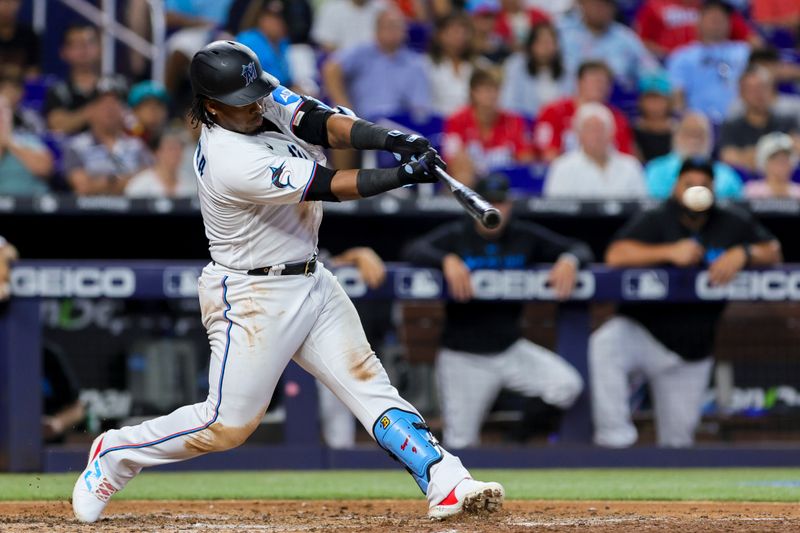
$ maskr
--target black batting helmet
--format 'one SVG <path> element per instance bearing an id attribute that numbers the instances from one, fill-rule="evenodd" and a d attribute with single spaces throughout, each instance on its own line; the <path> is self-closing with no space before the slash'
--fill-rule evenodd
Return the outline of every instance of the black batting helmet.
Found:
<path id="1" fill-rule="evenodd" d="M 215 41 L 206 46 L 194 55 L 190 67 L 190 81 L 195 96 L 203 96 L 233 106 L 246 106 L 266 96 L 281 84 L 277 78 L 263 71 L 257 56 L 248 46 L 232 41 Z"/>

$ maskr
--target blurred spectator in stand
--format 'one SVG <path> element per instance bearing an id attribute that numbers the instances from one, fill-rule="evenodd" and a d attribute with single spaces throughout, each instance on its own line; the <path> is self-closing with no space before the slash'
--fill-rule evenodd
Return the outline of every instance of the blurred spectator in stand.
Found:
<path id="1" fill-rule="evenodd" d="M 309 0 L 278 0 L 282 5 L 282 15 L 286 26 L 287 36 L 292 44 L 309 44 L 311 40 L 311 30 L 314 17 L 314 9 Z M 229 15 L 228 28 L 231 33 L 236 34 L 257 26 L 262 11 L 271 0 L 234 0 L 233 10 L 237 4 L 245 4 L 247 8 L 236 22 Z"/>
<path id="2" fill-rule="evenodd" d="M 657 157 L 669 154 L 672 148 L 672 138 L 675 127 L 675 122 L 672 116 L 672 107 L 671 90 L 668 79 L 663 76 L 647 76 L 640 81 L 639 116 L 634 123 L 633 132 L 636 145 L 637 155 L 642 162 L 647 162 Z"/>
<path id="3" fill-rule="evenodd" d="M 474 69 L 476 59 L 471 48 L 471 26 L 469 18 L 461 14 L 453 14 L 437 21 L 435 33 L 431 41 L 426 63 L 426 68 L 432 95 L 432 111 L 441 116 L 446 116 L 467 104 L 469 96 L 469 81 Z"/>
<path id="4" fill-rule="evenodd" d="M 525 5 L 529 7 L 537 9 L 544 13 L 548 14 L 553 19 L 558 19 L 570 12 L 575 6 L 575 0 L 525 0 Z"/>
<path id="5" fill-rule="evenodd" d="M 132 87 L 128 97 L 128 104 L 132 111 L 132 117 L 133 121 L 129 131 L 132 135 L 141 139 L 151 150 L 155 150 L 159 142 L 160 137 L 165 130 L 169 116 L 168 111 L 169 97 L 164 86 L 159 82 L 149 80 L 138 83 Z"/>
<path id="6" fill-rule="evenodd" d="M 224 31 L 231 5 L 233 0 L 166 0 L 165 4 L 167 29 L 174 31 L 166 43 L 167 59 L 165 73 L 165 84 L 177 109 L 183 109 L 191 97 L 191 91 L 187 91 L 189 66 L 192 56 L 208 43 L 221 38 L 228 38 L 229 34 Z"/>
<path id="7" fill-rule="evenodd" d="M 19 107 L 24 90 L 21 73 L 14 74 L 10 72 L 0 72 L 0 195 L 19 196 L 31 196 L 47 192 L 48 188 L 47 183 L 54 170 L 53 156 L 39 136 L 43 129 L 40 119 L 31 112 L 26 112 Z"/>
<path id="8" fill-rule="evenodd" d="M 796 39 L 800 28 L 800 3 L 795 0 L 751 0 L 751 15 L 755 23 L 764 28 L 781 28 L 793 33 Z"/>
<path id="9" fill-rule="evenodd" d="M 699 421 L 713 365 L 712 350 L 716 325 L 725 307 L 724 302 L 686 304 L 658 302 L 654 303 L 627 303 L 618 307 L 617 314 L 592 334 L 589 344 L 589 364 L 595 444 L 607 447 L 629 447 L 637 441 L 637 432 L 631 420 L 629 397 L 629 378 L 634 374 L 642 374 L 647 378 L 654 403 L 657 441 L 660 447 L 687 447 L 693 445 L 695 429 Z M 690 187 L 713 188 L 713 170 L 709 161 L 689 159 L 682 165 L 671 199 L 657 207 L 636 215 L 616 236 L 606 252 L 606 265 L 615 268 L 650 268 L 671 265 L 682 268 L 693 267 L 707 268 L 711 285 L 726 285 L 742 268 L 774 265 L 782 260 L 780 243 L 746 211 L 712 205 L 704 211 L 692 210 L 683 203 L 684 192 Z"/>
<path id="10" fill-rule="evenodd" d="M 511 52 L 503 37 L 498 32 L 498 20 L 501 10 L 500 0 L 467 0 L 467 11 L 471 15 L 473 27 L 473 34 L 472 45 L 475 52 L 489 61 L 498 65 L 502 64 Z"/>
<path id="11" fill-rule="evenodd" d="M 740 91 L 745 113 L 735 118 L 727 120 L 722 124 L 720 131 L 720 159 L 730 165 L 751 171 L 756 170 L 755 147 L 760 138 L 769 133 L 776 132 L 798 134 L 799 125 L 797 116 L 780 116 L 774 113 L 773 108 L 775 87 L 770 72 L 765 68 L 756 66 L 748 69 L 740 78 Z"/>
<path id="12" fill-rule="evenodd" d="M 311 35 L 315 42 L 326 52 L 331 52 L 373 42 L 375 38 L 375 29 L 378 16 L 389 5 L 383 0 L 328 0 L 316 10 Z"/>
<path id="13" fill-rule="evenodd" d="M 582 104 L 575 115 L 574 124 L 580 147 L 561 156 L 553 161 L 548 171 L 543 191 L 544 196 L 581 199 L 637 199 L 646 197 L 646 189 L 641 165 L 635 157 L 621 153 L 614 147 L 614 118 L 611 112 L 606 106 L 596 103 Z"/>
<path id="14" fill-rule="evenodd" d="M 124 115 L 125 89 L 115 78 L 102 78 L 98 84 L 95 99 L 88 108 L 89 130 L 70 139 L 65 150 L 63 168 L 69 184 L 77 195 L 121 195 L 132 175 L 151 164 L 151 156 L 147 148 L 141 140 L 126 133 L 124 129 Z"/>
<path id="15" fill-rule="evenodd" d="M 586 103 L 597 103 L 607 105 L 613 114 L 615 123 L 615 143 L 618 150 L 627 154 L 633 154 L 634 150 L 632 133 L 627 119 L 623 113 L 608 103 L 612 88 L 612 74 L 605 63 L 592 61 L 582 64 L 578 71 L 576 95 L 555 101 L 543 107 L 536 122 L 534 133 L 534 142 L 542 157 L 548 163 L 563 153 L 577 147 L 577 140 L 572 127 L 572 120 L 577 108 Z"/>
<path id="16" fill-rule="evenodd" d="M 12 263 L 18 259 L 19 255 L 17 249 L 3 237 L 0 235 L 0 302 L 7 300 L 11 296 L 10 274 Z"/>
<path id="17" fill-rule="evenodd" d="M 308 0 L 283 0 L 284 8 L 284 17 L 286 22 L 290 44 L 287 55 L 293 84 L 301 94 L 316 96 L 320 95 L 320 76 L 318 63 L 317 52 L 311 45 L 311 39 L 310 35 L 314 16 L 313 9 Z"/>
<path id="18" fill-rule="evenodd" d="M 570 93 L 572 88 L 569 78 L 565 73 L 556 30 L 549 22 L 542 22 L 532 26 L 524 51 L 513 54 L 505 63 L 501 96 L 501 106 L 505 109 L 529 117 L 535 117 L 542 107 Z"/>
<path id="19" fill-rule="evenodd" d="M 769 71 L 774 81 L 773 86 L 771 107 L 774 113 L 778 115 L 800 117 L 800 95 L 791 93 L 779 92 L 776 87 L 778 83 L 789 83 L 800 80 L 800 65 L 787 61 L 783 61 L 775 48 L 754 49 L 750 55 L 747 70 L 757 67 L 762 67 Z M 730 107 L 728 114 L 729 120 L 744 114 L 744 104 L 740 96 Z"/>
<path id="20" fill-rule="evenodd" d="M 792 182 L 792 176 L 798 166 L 798 152 L 791 137 L 785 133 L 775 132 L 763 136 L 759 141 L 756 147 L 756 162 L 758 171 L 762 174 L 763 179 L 749 181 L 745 187 L 745 196 L 749 199 L 772 198 L 791 198 L 800 200 L 800 184 Z"/>
<path id="21" fill-rule="evenodd" d="M 670 197 L 675 186 L 680 168 L 685 160 L 693 158 L 707 159 L 711 157 L 714 145 L 712 128 L 707 118 L 702 113 L 686 113 L 681 119 L 673 136 L 671 153 L 654 159 L 648 163 L 645 169 L 645 177 L 649 196 L 656 199 L 666 199 Z M 743 191 L 742 181 L 737 172 L 726 164 L 717 161 L 713 163 L 714 179 L 714 190 L 716 199 L 736 199 L 741 198 Z"/>
<path id="22" fill-rule="evenodd" d="M 697 25 L 704 0 L 646 0 L 637 13 L 634 27 L 648 49 L 659 58 L 664 58 L 681 46 L 693 43 L 698 40 L 698 30 Z M 737 11 L 733 11 L 731 15 L 728 39 L 732 41 L 744 41 L 756 46 L 760 45 L 761 41 L 756 32 L 752 31 L 743 15 Z"/>
<path id="23" fill-rule="evenodd" d="M 32 78 L 37 76 L 40 72 L 40 39 L 29 26 L 19 23 L 18 15 L 22 2 L 21 0 L 0 0 L 0 70 L 4 73 Z"/>
<path id="24" fill-rule="evenodd" d="M 444 126 L 443 154 L 449 165 L 449 170 L 454 177 L 467 184 L 471 184 L 477 176 L 486 175 L 494 168 L 504 167 L 532 161 L 534 155 L 529 136 L 524 120 L 520 117 L 503 111 L 499 108 L 499 96 L 500 82 L 494 71 L 478 69 L 473 74 L 470 80 L 470 104 L 447 119 Z"/>
<path id="25" fill-rule="evenodd" d="M 394 3 L 397 7 L 409 21 L 425 21 L 427 14 L 426 0 L 389 0 Z"/>
<path id="26" fill-rule="evenodd" d="M 79 23 L 68 26 L 65 30 L 60 53 L 60 57 L 68 66 L 67 78 L 53 85 L 48 88 L 44 107 L 44 111 L 49 129 L 58 133 L 71 134 L 86 130 L 90 110 L 88 105 L 95 95 L 95 89 L 100 76 L 100 40 L 97 28 L 87 23 Z"/>
<path id="27" fill-rule="evenodd" d="M 512 203 L 508 195 L 509 183 L 503 175 L 493 175 L 477 183 L 476 190 L 501 211 L 503 221 L 499 227 L 489 230 L 468 217 L 444 225 L 410 243 L 404 253 L 405 259 L 418 266 L 442 269 L 451 299 L 447 301 L 445 324 L 435 369 L 442 408 L 444 444 L 455 449 L 479 445 L 481 425 L 501 390 L 507 389 L 526 397 L 525 415 L 521 423 L 524 432 L 532 433 L 543 421 L 535 416 L 546 414 L 552 419 L 573 405 L 583 389 L 583 381 L 575 369 L 557 354 L 522 337 L 520 325 L 523 305 L 521 301 L 476 301 L 471 270 L 524 269 L 542 263 L 550 263 L 549 282 L 555 298 L 566 300 L 575 288 L 579 266 L 593 261 L 592 253 L 586 244 L 556 234 L 538 225 L 512 218 Z"/>
<path id="28" fill-rule="evenodd" d="M 388 8 L 381 12 L 376 21 L 376 41 L 340 51 L 331 57 L 323 67 L 323 75 L 327 91 L 334 103 L 354 110 L 359 116 L 372 121 L 385 117 L 407 113 L 420 118 L 426 116 L 430 109 L 431 101 L 429 85 L 422 56 L 405 47 L 407 32 L 405 19 L 396 8 Z"/>
<path id="29" fill-rule="evenodd" d="M 180 172 L 183 154 L 186 143 L 186 138 L 182 130 L 170 130 L 160 136 L 154 156 L 155 160 L 153 166 L 139 172 L 130 179 L 125 187 L 124 194 L 129 197 L 146 198 L 187 198 L 195 196 L 197 192 L 196 178 L 192 176 L 186 176 Z"/>
<path id="30" fill-rule="evenodd" d="M 200 136 L 202 130 L 200 124 L 193 124 L 192 120 L 188 113 L 183 113 L 183 123 L 184 129 L 183 136 L 185 141 L 179 168 L 179 182 L 191 182 L 196 184 L 196 174 L 194 169 L 195 157 Z"/>
<path id="31" fill-rule="evenodd" d="M 720 123 L 727 114 L 729 108 L 738 95 L 738 80 L 746 68 L 751 47 L 745 42 L 730 41 L 729 37 L 730 33 L 732 7 L 721 0 L 708 0 L 702 5 L 698 26 L 699 42 L 679 48 L 670 55 L 667 61 L 667 67 L 676 100 L 676 108 L 681 111 L 687 109 L 704 112 L 714 123 Z"/>
<path id="32" fill-rule="evenodd" d="M 278 75 L 282 84 L 305 95 L 316 96 L 320 94 L 317 51 L 312 47 L 310 33 L 313 20 L 313 9 L 308 0 L 234 0 L 234 6 L 241 3 L 250 4 L 237 24 L 232 25 L 229 19 L 228 27 L 240 36 L 236 38 L 256 51 L 266 71 L 270 69 L 263 63 L 268 60 L 286 61 L 285 71 L 290 75 L 284 80 L 284 74 Z M 276 14 L 271 20 L 259 21 L 265 14 L 265 10 Z M 264 58 L 257 48 L 263 46 L 272 47 L 271 51 L 267 49 Z M 241 36 L 246 34 L 254 43 L 241 41 Z M 280 15 L 283 25 L 279 24 L 277 15 Z M 263 36 L 272 35 L 268 40 Z M 267 40 L 274 41 L 271 45 Z"/>
<path id="33" fill-rule="evenodd" d="M 549 22 L 550 18 L 547 13 L 533 7 L 527 6 L 525 0 L 500 0 L 501 6 L 501 10 L 498 17 L 496 30 L 500 36 L 504 38 L 508 47 L 513 50 L 519 51 L 524 49 L 528 40 L 531 30 L 534 26 L 543 22 Z"/>
<path id="34" fill-rule="evenodd" d="M 629 89 L 636 88 L 640 75 L 661 69 L 656 59 L 644 46 L 637 35 L 628 27 L 615 21 L 616 8 L 614 0 L 579 0 L 578 12 L 562 18 L 559 22 L 560 39 L 566 68 L 570 76 L 574 77 L 580 65 L 589 60 L 602 60 L 608 64 L 617 82 Z"/>
<path id="35" fill-rule="evenodd" d="M 288 87 L 295 90 L 288 55 L 290 43 L 288 36 L 288 28 L 284 16 L 284 3 L 280 0 L 266 0 L 261 6 L 257 19 L 256 27 L 244 31 L 236 35 L 235 39 L 253 50 L 258 57 L 263 69 L 278 78 L 283 86 Z"/>

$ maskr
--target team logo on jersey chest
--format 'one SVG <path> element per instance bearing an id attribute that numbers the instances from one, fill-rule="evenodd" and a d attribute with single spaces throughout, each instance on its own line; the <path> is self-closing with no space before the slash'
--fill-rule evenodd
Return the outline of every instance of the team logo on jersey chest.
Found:
<path id="1" fill-rule="evenodd" d="M 248 64 L 242 66 L 242 70 L 241 75 L 245 80 L 247 87 L 255 80 L 257 75 L 255 65 L 253 61 Z"/>
<path id="2" fill-rule="evenodd" d="M 280 189 L 290 188 L 295 190 L 295 186 L 291 185 L 291 171 L 285 167 L 285 162 L 277 167 L 270 167 L 272 174 L 272 184 L 276 187 Z"/>

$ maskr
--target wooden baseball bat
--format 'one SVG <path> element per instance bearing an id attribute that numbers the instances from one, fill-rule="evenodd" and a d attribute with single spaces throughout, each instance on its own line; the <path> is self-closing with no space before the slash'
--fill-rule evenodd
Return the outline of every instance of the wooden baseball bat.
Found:
<path id="1" fill-rule="evenodd" d="M 451 176 L 441 168 L 435 165 L 435 169 L 438 175 L 448 186 L 454 195 L 456 199 L 472 217 L 479 221 L 483 226 L 489 229 L 496 228 L 501 222 L 502 218 L 500 212 L 481 196 L 470 188 L 461 183 Z"/>

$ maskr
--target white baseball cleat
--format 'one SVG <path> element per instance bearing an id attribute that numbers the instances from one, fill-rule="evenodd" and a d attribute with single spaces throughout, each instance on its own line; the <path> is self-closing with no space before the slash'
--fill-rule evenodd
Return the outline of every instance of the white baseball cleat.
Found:
<path id="1" fill-rule="evenodd" d="M 468 478 L 461 481 L 450 493 L 445 499 L 429 508 L 428 517 L 434 519 L 442 519 L 462 513 L 477 514 L 485 512 L 498 512 L 502 507 L 505 495 L 504 488 L 497 482 L 482 482 Z"/>
<path id="2" fill-rule="evenodd" d="M 72 497 L 72 503 L 74 514 L 79 521 L 89 523 L 97 521 L 107 504 L 111 496 L 118 491 L 107 478 L 103 470 L 100 459 L 97 455 L 100 451 L 104 434 L 100 434 L 94 441 L 90 449 L 87 467 L 81 474 L 74 487 Z"/>

